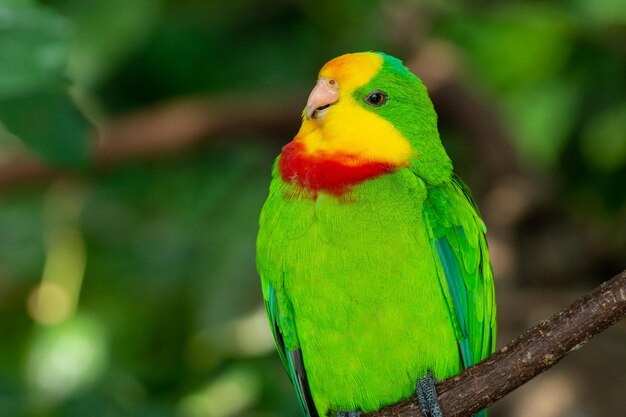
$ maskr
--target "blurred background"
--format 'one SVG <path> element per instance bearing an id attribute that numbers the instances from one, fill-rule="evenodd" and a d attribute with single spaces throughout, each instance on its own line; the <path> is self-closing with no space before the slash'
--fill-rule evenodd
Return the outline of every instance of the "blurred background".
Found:
<path id="1" fill-rule="evenodd" d="M 131 0 L 0 0 L 0 351 L 0 416 L 17 417 L 237 417 L 282 417 L 299 415 L 296 400 L 274 349 L 265 318 L 255 266 L 255 239 L 259 212 L 266 195 L 273 159 L 299 128 L 300 113 L 320 67 L 334 56 L 351 51 L 382 50 L 401 58 L 425 81 L 439 114 L 442 137 L 460 175 L 472 188 L 487 224 L 498 295 L 499 347 L 626 267 L 626 2 L 619 0 L 496 1 L 274 0 Z M 492 407 L 491 417 L 594 417 L 623 415 L 626 386 L 626 323 L 619 323 L 590 342 L 587 346 Z"/>

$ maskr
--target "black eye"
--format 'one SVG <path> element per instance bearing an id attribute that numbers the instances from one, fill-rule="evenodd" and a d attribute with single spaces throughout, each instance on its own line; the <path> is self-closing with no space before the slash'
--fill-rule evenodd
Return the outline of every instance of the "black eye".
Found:
<path id="1" fill-rule="evenodd" d="M 367 103 L 372 106 L 376 107 L 380 107 L 381 106 L 386 102 L 388 97 L 387 94 L 379 90 L 375 90 L 367 95 L 365 99 L 366 103 Z"/>

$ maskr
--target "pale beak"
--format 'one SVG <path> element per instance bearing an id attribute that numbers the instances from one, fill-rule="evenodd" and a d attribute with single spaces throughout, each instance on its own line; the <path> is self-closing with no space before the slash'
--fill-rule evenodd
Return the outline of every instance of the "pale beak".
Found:
<path id="1" fill-rule="evenodd" d="M 321 77 L 314 88 L 311 92 L 308 99 L 305 112 L 307 119 L 316 118 L 322 114 L 321 112 L 339 100 L 339 84 L 334 80 L 329 80 Z"/>

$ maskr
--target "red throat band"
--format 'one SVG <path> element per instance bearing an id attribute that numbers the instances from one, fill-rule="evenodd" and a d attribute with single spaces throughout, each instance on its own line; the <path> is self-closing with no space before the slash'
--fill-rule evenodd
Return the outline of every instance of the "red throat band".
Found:
<path id="1" fill-rule="evenodd" d="M 316 193 L 323 191 L 339 196 L 348 191 L 352 186 L 392 171 L 398 167 L 386 162 L 364 162 L 356 164 L 348 164 L 347 161 L 353 162 L 355 158 L 349 155 L 336 155 L 320 156 L 307 154 L 303 144 L 299 142 L 293 141 L 283 147 L 279 162 L 279 168 L 282 179 L 286 182 L 293 182 Z"/>

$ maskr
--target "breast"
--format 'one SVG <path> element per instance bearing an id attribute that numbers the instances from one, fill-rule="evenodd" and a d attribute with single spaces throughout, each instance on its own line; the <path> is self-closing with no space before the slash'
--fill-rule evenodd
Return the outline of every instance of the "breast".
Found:
<path id="1" fill-rule="evenodd" d="M 416 378 L 431 367 L 437 376 L 458 371 L 459 361 L 453 330 L 438 282 L 437 269 L 422 216 L 423 195 L 418 181 L 389 175 L 369 182 L 341 200 L 332 195 L 321 194 L 315 199 L 291 199 L 275 223 L 276 244 L 283 248 L 280 255 L 284 290 L 294 308 L 297 330 L 311 387 L 316 404 L 331 407 L 370 410 L 412 394 Z"/>

